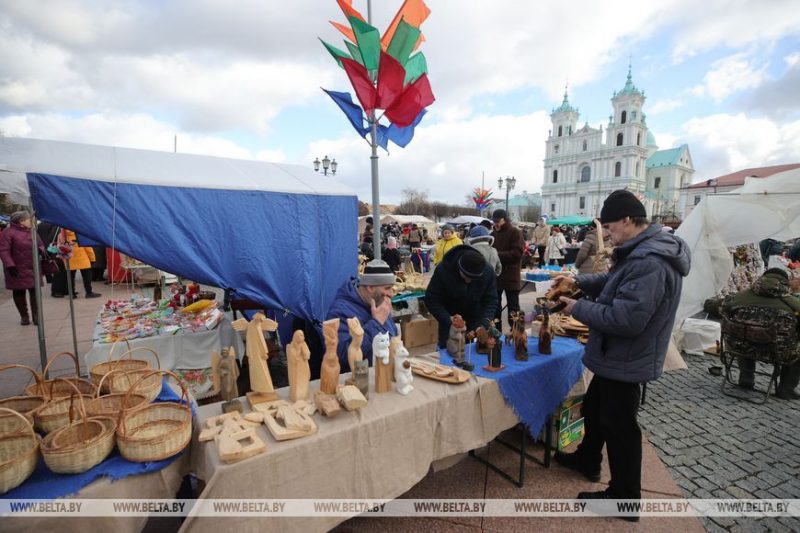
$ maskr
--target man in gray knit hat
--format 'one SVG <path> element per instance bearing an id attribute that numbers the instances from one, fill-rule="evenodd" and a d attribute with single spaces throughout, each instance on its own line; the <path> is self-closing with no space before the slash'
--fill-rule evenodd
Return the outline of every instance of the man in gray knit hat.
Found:
<path id="1" fill-rule="evenodd" d="M 376 259 L 367 263 L 363 274 L 358 278 L 353 277 L 343 284 L 337 293 L 327 315 L 327 319 L 340 318 L 338 353 L 342 373 L 350 371 L 347 355 L 347 351 L 351 338 L 346 319 L 355 317 L 359 320 L 364 331 L 362 350 L 365 359 L 372 361 L 372 341 L 376 335 L 388 332 L 391 337 L 399 335 L 391 315 L 392 311 L 391 297 L 393 296 L 393 286 L 395 282 L 395 275 L 386 262 Z"/>

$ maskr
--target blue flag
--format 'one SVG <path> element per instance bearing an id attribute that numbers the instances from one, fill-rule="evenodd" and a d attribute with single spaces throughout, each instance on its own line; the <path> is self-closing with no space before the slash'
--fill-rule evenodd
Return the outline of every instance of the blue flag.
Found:
<path id="1" fill-rule="evenodd" d="M 407 146 L 413 138 L 416 126 L 420 123 L 426 112 L 424 108 L 409 126 L 405 127 L 398 127 L 393 124 L 387 127 L 380 125 L 378 126 L 377 139 L 378 143 L 384 150 L 388 150 L 388 141 L 390 140 L 395 144 L 401 147 Z"/>
<path id="2" fill-rule="evenodd" d="M 350 93 L 344 92 L 330 91 L 323 89 L 333 100 L 337 104 L 347 117 L 351 124 L 363 139 L 369 131 L 369 127 L 365 127 L 364 122 L 364 115 L 361 107 L 353 102 L 352 97 Z"/>

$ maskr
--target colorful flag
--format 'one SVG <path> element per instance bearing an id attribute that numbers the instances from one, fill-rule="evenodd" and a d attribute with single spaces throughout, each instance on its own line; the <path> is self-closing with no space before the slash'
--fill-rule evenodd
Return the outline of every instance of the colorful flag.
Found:
<path id="1" fill-rule="evenodd" d="M 381 56 L 377 82 L 377 98 L 376 107 L 380 109 L 386 109 L 392 106 L 396 100 L 403 92 L 405 75 L 405 71 L 399 61 L 385 52 L 381 51 Z"/>
<path id="2" fill-rule="evenodd" d="M 430 85 L 427 74 L 422 74 L 419 79 L 405 89 L 401 96 L 396 100 L 392 106 L 385 111 L 385 116 L 399 127 L 406 127 L 413 123 L 420 111 L 435 101 Z M 347 72 L 347 60 L 342 59 L 345 66 Z"/>
<path id="3" fill-rule="evenodd" d="M 375 108 L 376 98 L 376 91 L 365 67 L 352 59 L 342 58 L 342 65 L 349 78 L 354 89 L 357 97 L 364 111 L 368 113 Z"/>
<path id="4" fill-rule="evenodd" d="M 420 30 L 408 24 L 405 20 L 401 20 L 398 25 L 393 37 L 386 51 L 391 56 L 398 60 L 401 65 L 405 65 L 419 38 L 420 34 Z"/>
<path id="5" fill-rule="evenodd" d="M 330 91 L 323 89 L 324 92 L 329 95 L 345 114 L 352 125 L 362 138 L 366 136 L 370 128 L 364 126 L 364 118 L 362 110 L 359 106 L 352 101 L 352 96 L 348 93 L 344 92 Z"/>
<path id="6" fill-rule="evenodd" d="M 427 65 L 424 53 L 420 52 L 409 58 L 405 65 L 406 76 L 405 77 L 404 84 L 414 83 L 422 74 L 427 73 Z"/>
<path id="7" fill-rule="evenodd" d="M 377 70 L 379 66 L 380 54 L 381 49 L 380 36 L 378 29 L 355 17 L 350 16 L 349 19 L 356 41 L 360 50 L 364 66 L 367 70 L 372 71 Z"/>
<path id="8" fill-rule="evenodd" d="M 320 40 L 325 47 L 329 52 L 336 60 L 340 67 L 342 67 L 341 57 L 342 58 L 352 59 L 350 55 L 334 46 L 326 42 L 320 38 Z"/>
<path id="9" fill-rule="evenodd" d="M 356 42 L 355 35 L 350 27 L 334 21 L 328 21 L 338 30 L 352 43 Z"/>
<path id="10" fill-rule="evenodd" d="M 362 21 L 366 20 L 356 9 L 352 7 L 352 0 L 337 0 L 338 4 L 347 18 L 354 17 Z"/>
<path id="11" fill-rule="evenodd" d="M 384 49 L 387 49 L 393 38 L 395 32 L 399 24 L 401 19 L 403 19 L 412 26 L 419 29 L 430 14 L 430 10 L 426 5 L 423 0 L 405 0 L 405 1 L 390 24 L 387 30 L 383 35 L 381 43 Z"/>
<path id="12" fill-rule="evenodd" d="M 407 146 L 413 138 L 415 132 L 415 128 L 421 121 L 427 110 L 423 109 L 413 122 L 412 124 L 403 128 L 397 127 L 394 123 L 387 127 L 380 125 L 378 126 L 377 139 L 378 145 L 388 151 L 388 141 L 390 140 L 395 144 L 401 147 Z"/>
<path id="13" fill-rule="evenodd" d="M 363 61 L 360 50 L 358 46 L 349 41 L 344 41 L 353 59 L 359 63 L 363 65 Z"/>

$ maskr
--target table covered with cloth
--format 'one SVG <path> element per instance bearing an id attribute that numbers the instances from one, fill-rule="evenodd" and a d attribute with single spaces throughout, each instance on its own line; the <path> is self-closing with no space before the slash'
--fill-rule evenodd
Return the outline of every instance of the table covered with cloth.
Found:
<path id="1" fill-rule="evenodd" d="M 474 352 L 476 344 L 468 345 L 466 354 L 475 366 L 473 374 L 495 380 L 503 396 L 533 437 L 538 436 L 548 415 L 554 412 L 584 371 L 582 360 L 584 352 L 583 345 L 571 338 L 557 336 L 552 339 L 552 355 L 543 355 L 538 352 L 538 338 L 528 337 L 528 361 L 517 361 L 514 356 L 515 348 L 513 344 L 502 343 L 502 364 L 506 367 L 499 371 L 494 372 L 482 369 L 488 362 L 488 356 Z M 452 360 L 446 350 L 440 350 L 441 363 L 453 365 Z"/>
<path id="2" fill-rule="evenodd" d="M 263 425 L 257 428 L 258 434 L 267 445 L 266 453 L 229 465 L 221 463 L 214 442 L 198 443 L 197 433 L 208 417 L 222 414 L 219 403 L 199 407 L 191 453 L 192 471 L 206 484 L 199 497 L 208 499 L 245 498 L 329 499 L 346 498 L 394 499 L 403 494 L 425 477 L 432 462 L 485 445 L 501 432 L 516 425 L 519 420 L 501 395 L 496 381 L 473 377 L 463 384 L 448 384 L 416 376 L 413 382 L 414 390 L 406 397 L 393 391 L 377 395 L 373 390 L 374 376 L 370 374 L 369 405 L 355 412 L 344 412 L 333 418 L 314 415 L 318 433 L 300 439 L 276 442 Z M 228 516 L 224 517 L 188 517 L 181 528 L 183 532 L 218 532 L 222 530 L 242 532 L 278 531 L 327 531 L 349 517 L 263 517 Z M 319 387 L 319 381 L 313 381 L 310 388 L 312 396 Z M 282 399 L 288 398 L 288 389 L 277 390 Z M 249 412 L 249 403 L 243 398 L 244 410 Z"/>

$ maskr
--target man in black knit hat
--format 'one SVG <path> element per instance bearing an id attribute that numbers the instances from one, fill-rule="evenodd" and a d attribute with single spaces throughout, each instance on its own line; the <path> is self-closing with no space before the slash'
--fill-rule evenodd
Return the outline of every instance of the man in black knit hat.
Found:
<path id="1" fill-rule="evenodd" d="M 428 309 L 438 322 L 439 341 L 438 347 L 445 348 L 451 324 L 451 316 L 459 314 L 464 318 L 468 330 L 472 330 L 480 326 L 487 326 L 494 317 L 498 303 L 494 269 L 486 263 L 481 253 L 470 246 L 460 245 L 450 250 L 436 268 L 426 291 L 425 302 Z"/>
<path id="2" fill-rule="evenodd" d="M 689 272 L 690 260 L 688 245 L 680 238 L 662 231 L 659 224 L 649 225 L 644 205 L 630 191 L 616 190 L 608 196 L 602 207 L 600 221 L 615 246 L 609 273 L 578 275 L 573 282 L 590 298 L 578 300 L 562 297 L 567 306 L 564 310 L 589 327 L 590 331 L 583 362 L 594 374 L 583 401 L 585 436 L 576 452 L 569 454 L 557 453 L 555 459 L 562 465 L 579 472 L 592 481 L 599 481 L 603 447 L 606 447 L 611 475 L 608 488 L 598 492 L 580 492 L 578 499 L 641 499 L 641 433 L 637 420 L 641 383 L 657 379 L 661 374 L 681 292 L 682 280 Z M 625 516 L 626 520 L 638 520 L 638 516 Z M 569 280 L 560 276 L 556 281 Z"/>

